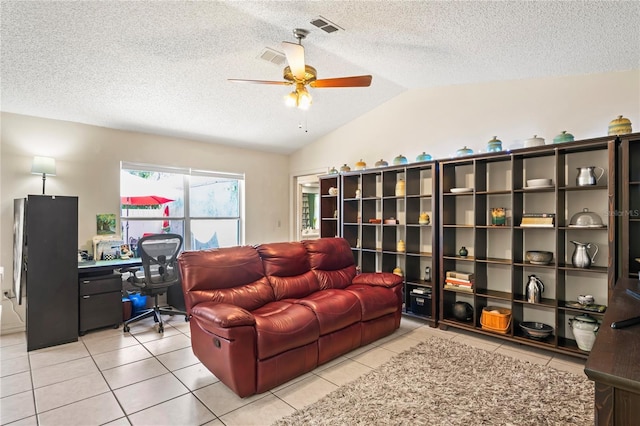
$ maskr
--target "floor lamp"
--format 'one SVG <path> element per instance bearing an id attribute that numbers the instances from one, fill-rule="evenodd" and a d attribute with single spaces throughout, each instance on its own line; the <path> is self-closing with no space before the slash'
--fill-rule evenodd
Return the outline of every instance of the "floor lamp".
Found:
<path id="1" fill-rule="evenodd" d="M 45 184 L 47 175 L 52 176 L 56 176 L 56 170 L 55 159 L 50 157 L 46 157 L 34 156 L 33 160 L 31 172 L 33 174 L 42 174 L 42 194 L 45 195 Z"/>

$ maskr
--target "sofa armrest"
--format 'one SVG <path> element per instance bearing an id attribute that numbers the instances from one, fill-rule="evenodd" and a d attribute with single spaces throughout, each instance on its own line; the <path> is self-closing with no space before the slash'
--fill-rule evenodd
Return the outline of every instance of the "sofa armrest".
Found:
<path id="1" fill-rule="evenodd" d="M 224 303 L 205 302 L 198 304 L 192 308 L 191 315 L 196 318 L 203 327 L 216 329 L 223 328 L 230 328 L 242 326 L 251 326 L 255 325 L 255 317 L 248 311 L 238 306 Z"/>
<path id="2" fill-rule="evenodd" d="M 403 282 L 403 278 L 399 276 L 392 273 L 386 272 L 378 272 L 374 273 L 362 273 L 354 277 L 351 284 L 360 284 L 376 286 L 380 286 L 390 288 L 397 286 Z"/>

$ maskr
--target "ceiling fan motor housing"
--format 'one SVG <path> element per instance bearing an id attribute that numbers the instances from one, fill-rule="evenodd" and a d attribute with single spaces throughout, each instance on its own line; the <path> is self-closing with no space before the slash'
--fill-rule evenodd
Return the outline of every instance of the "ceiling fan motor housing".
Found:
<path id="1" fill-rule="evenodd" d="M 306 85 L 307 84 L 317 79 L 317 72 L 315 68 L 309 65 L 305 65 L 305 73 L 304 77 L 301 81 L 297 81 L 292 72 L 290 66 L 285 67 L 283 73 L 283 77 L 284 79 L 293 83 L 300 82 Z"/>

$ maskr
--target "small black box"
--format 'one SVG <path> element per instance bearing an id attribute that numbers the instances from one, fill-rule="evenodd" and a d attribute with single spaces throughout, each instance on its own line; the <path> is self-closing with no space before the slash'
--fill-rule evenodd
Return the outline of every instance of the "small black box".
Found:
<path id="1" fill-rule="evenodd" d="M 432 294 L 430 288 L 426 288 L 422 290 L 425 293 L 415 293 L 413 290 L 410 294 L 411 302 L 411 310 L 413 314 L 431 317 L 432 313 Z"/>

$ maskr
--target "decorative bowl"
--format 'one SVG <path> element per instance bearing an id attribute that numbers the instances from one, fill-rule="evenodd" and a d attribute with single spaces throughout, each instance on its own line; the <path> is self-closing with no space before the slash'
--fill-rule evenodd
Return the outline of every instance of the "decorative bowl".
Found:
<path id="1" fill-rule="evenodd" d="M 487 143 L 487 152 L 497 152 L 502 151 L 502 143 L 496 136 L 492 136 L 494 137 Z"/>
<path id="2" fill-rule="evenodd" d="M 355 163 L 355 170 L 365 170 L 366 168 L 366 162 L 364 162 L 361 158 L 359 161 Z"/>
<path id="3" fill-rule="evenodd" d="M 574 141 L 574 136 L 570 133 L 565 132 L 567 131 L 562 131 L 560 134 L 555 137 L 554 138 L 553 142 L 556 143 L 561 143 L 570 142 Z"/>
<path id="4" fill-rule="evenodd" d="M 424 152 L 416 157 L 416 162 L 419 162 L 428 161 L 432 160 L 432 156 L 430 154 L 426 154 L 426 152 L 422 151 Z"/>
<path id="5" fill-rule="evenodd" d="M 545 141 L 544 138 L 539 137 L 535 134 L 532 138 L 525 140 L 524 145 L 525 148 L 545 145 Z"/>
<path id="6" fill-rule="evenodd" d="M 451 188 L 451 193 L 463 193 L 472 192 L 473 190 L 473 188 Z"/>
<path id="7" fill-rule="evenodd" d="M 457 150 L 455 155 L 456 157 L 460 157 L 470 155 L 474 154 L 472 149 L 467 147 L 468 146 L 464 146 L 463 148 Z"/>
<path id="8" fill-rule="evenodd" d="M 580 304 L 583 305 L 588 305 L 594 303 L 595 300 L 593 296 L 591 295 L 579 295 L 577 299 Z"/>
<path id="9" fill-rule="evenodd" d="M 527 251 L 525 254 L 527 260 L 532 264 L 545 265 L 549 264 L 553 258 L 553 252 L 547 251 Z"/>
<path id="10" fill-rule="evenodd" d="M 541 340 L 547 338 L 553 332 L 553 328 L 549 325 L 543 323 L 537 322 L 521 322 L 520 326 L 527 337 Z"/>
<path id="11" fill-rule="evenodd" d="M 528 187 L 535 187 L 548 186 L 552 185 L 552 179 L 542 178 L 538 178 L 540 179 L 530 179 L 526 181 Z"/>
<path id="12" fill-rule="evenodd" d="M 399 155 L 393 159 L 393 164 L 395 165 L 399 165 L 408 164 L 408 161 L 406 157 L 400 154 L 401 155 Z"/>
<path id="13" fill-rule="evenodd" d="M 612 120 L 609 124 L 608 131 L 608 135 L 622 135 L 632 133 L 632 127 L 630 119 L 625 118 L 620 114 L 616 119 Z"/>

